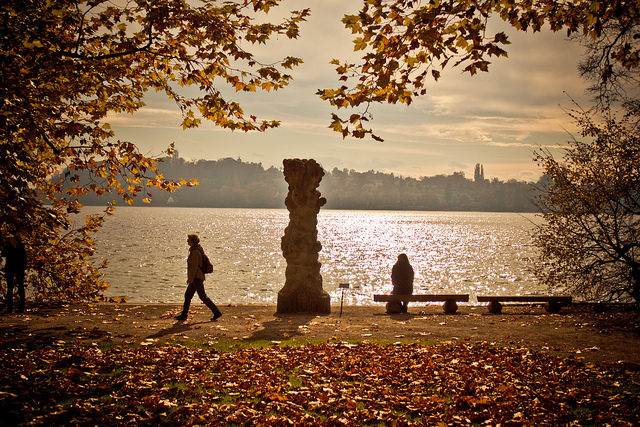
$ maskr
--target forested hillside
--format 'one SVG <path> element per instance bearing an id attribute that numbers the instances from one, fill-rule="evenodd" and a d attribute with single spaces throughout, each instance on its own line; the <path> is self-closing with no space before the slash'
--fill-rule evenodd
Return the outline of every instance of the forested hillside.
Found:
<path id="1" fill-rule="evenodd" d="M 531 212 L 537 210 L 532 202 L 535 196 L 537 184 L 513 180 L 504 182 L 497 179 L 487 180 L 481 165 L 477 165 L 474 179 L 468 179 L 463 172 L 419 178 L 403 177 L 374 171 L 360 172 L 344 169 L 327 171 L 321 182 L 319 190 L 328 201 L 324 208 L 335 209 L 492 211 Z M 202 207 L 283 208 L 288 187 L 281 170 L 274 167 L 264 168 L 261 163 L 249 163 L 229 158 L 212 161 L 205 160 L 187 161 L 181 157 L 165 158 L 160 165 L 160 171 L 165 179 L 197 179 L 199 186 L 181 188 L 170 194 L 156 189 L 149 190 L 151 203 L 147 204 L 137 199 L 134 205 L 161 206 Z M 115 197 L 108 194 L 101 197 L 93 195 L 82 196 L 81 201 L 88 205 L 101 205 Z"/>

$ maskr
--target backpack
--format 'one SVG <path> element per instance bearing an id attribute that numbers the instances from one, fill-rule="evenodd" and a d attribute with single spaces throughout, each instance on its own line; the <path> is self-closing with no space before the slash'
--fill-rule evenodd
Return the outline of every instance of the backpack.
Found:
<path id="1" fill-rule="evenodd" d="M 205 254 L 203 250 L 201 251 L 202 257 L 202 266 L 200 266 L 201 269 L 204 274 L 209 274 L 213 272 L 213 266 L 206 254 Z"/>

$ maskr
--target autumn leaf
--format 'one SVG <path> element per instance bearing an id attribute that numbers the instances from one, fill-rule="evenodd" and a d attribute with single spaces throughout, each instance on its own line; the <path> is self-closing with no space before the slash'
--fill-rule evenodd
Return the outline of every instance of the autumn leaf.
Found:
<path id="1" fill-rule="evenodd" d="M 256 348 L 246 347 L 227 352 L 178 344 L 150 344 L 142 347 L 113 346 L 103 349 L 78 345 L 35 350 L 7 349 L 0 351 L 0 408 L 5 422 L 12 425 L 27 423 L 42 425 L 96 425 L 107 413 L 113 425 L 143 424 L 166 425 L 218 424 L 263 425 L 421 425 L 518 424 L 552 426 L 593 424 L 632 425 L 638 418 L 638 389 L 636 380 L 615 369 L 535 352 L 522 348 L 496 348 L 487 343 L 426 346 L 415 344 L 393 344 L 384 346 L 370 343 L 351 344 L 336 342 L 311 345 Z M 39 403 L 25 406 L 25 401 Z"/>

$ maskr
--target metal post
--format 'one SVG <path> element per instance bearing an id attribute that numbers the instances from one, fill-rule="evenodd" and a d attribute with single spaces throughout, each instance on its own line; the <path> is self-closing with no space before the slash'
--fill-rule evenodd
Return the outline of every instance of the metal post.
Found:
<path id="1" fill-rule="evenodd" d="M 341 305 L 340 312 L 340 316 L 338 317 L 341 317 L 343 309 L 344 290 L 349 288 L 349 283 L 340 283 L 339 286 L 342 290 Z"/>

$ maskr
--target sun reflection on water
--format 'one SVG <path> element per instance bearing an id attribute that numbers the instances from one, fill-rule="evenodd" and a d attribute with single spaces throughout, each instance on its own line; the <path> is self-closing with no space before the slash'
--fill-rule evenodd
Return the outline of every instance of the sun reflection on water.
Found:
<path id="1" fill-rule="evenodd" d="M 544 291 L 534 278 L 531 269 L 536 250 L 531 245 L 530 232 L 538 219 L 530 214 L 456 212 L 350 211 L 321 210 L 318 220 L 318 239 L 322 245 L 320 258 L 324 289 L 330 293 L 334 303 L 339 303 L 343 291 L 337 287 L 341 283 L 350 283 L 350 288 L 344 292 L 345 305 L 373 305 L 372 294 L 391 292 L 390 271 L 399 253 L 406 253 L 415 271 L 415 293 L 470 293 L 472 305 L 477 294 L 490 293 L 520 294 Z M 99 235 L 99 256 L 111 260 L 105 278 L 112 284 L 106 294 L 110 296 L 128 295 L 130 302 L 181 302 L 186 284 L 186 234 L 192 232 L 200 233 L 203 246 L 214 263 L 215 271 L 206 280 L 207 291 L 214 300 L 221 303 L 276 303 L 278 291 L 283 287 L 286 263 L 280 249 L 281 238 L 288 221 L 288 212 L 283 209 L 215 209 L 129 207 L 119 208 L 115 217 L 109 218 Z"/>
<path id="2" fill-rule="evenodd" d="M 348 282 L 356 289 L 346 295 L 350 304 L 370 305 L 371 295 L 377 293 L 387 293 L 391 292 L 390 272 L 398 254 L 406 253 L 415 271 L 414 293 L 470 293 L 472 301 L 477 294 L 498 292 L 520 294 L 542 290 L 532 275 L 530 261 L 534 254 L 530 234 L 535 216 L 505 213 L 397 212 L 326 211 L 321 213 L 319 224 L 319 237 L 323 244 L 322 261 L 332 267 L 325 270 L 324 278 L 336 282 Z M 333 296 L 341 296 L 341 291 L 335 290 Z"/>

